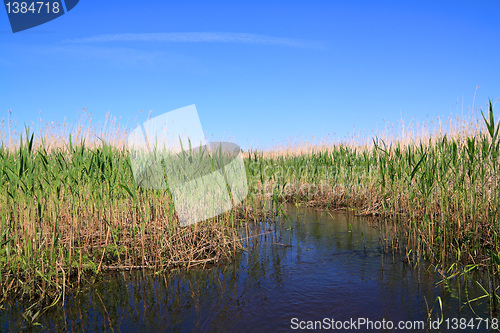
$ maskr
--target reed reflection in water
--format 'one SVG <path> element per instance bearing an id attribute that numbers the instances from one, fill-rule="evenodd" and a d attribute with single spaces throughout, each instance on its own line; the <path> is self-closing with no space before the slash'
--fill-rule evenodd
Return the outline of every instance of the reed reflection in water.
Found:
<path id="1" fill-rule="evenodd" d="M 249 229 L 249 240 L 245 242 L 246 251 L 235 254 L 231 262 L 209 267 L 204 270 L 194 269 L 154 275 L 147 271 L 113 273 L 84 293 L 68 296 L 64 307 L 54 307 L 38 320 L 44 330 L 148 332 L 261 332 L 288 331 L 291 327 L 291 319 L 308 320 L 367 318 L 371 320 L 426 320 L 429 308 L 434 319 L 441 315 L 441 310 L 434 302 L 439 295 L 443 299 L 443 318 L 459 317 L 472 318 L 473 314 L 468 307 L 459 308 L 466 300 L 464 291 L 467 286 L 469 299 L 482 295 L 481 291 L 461 280 L 453 282 L 447 287 L 435 287 L 440 277 L 425 265 L 415 268 L 405 262 L 404 257 L 394 253 L 384 245 L 387 231 L 360 218 L 293 206 L 287 206 L 287 217 L 275 224 L 262 223 Z M 25 327 L 25 320 L 19 315 L 24 305 L 14 304 L 0 315 L 1 330 L 16 331 Z M 484 318 L 488 317 L 487 304 L 476 304 L 475 311 Z"/>

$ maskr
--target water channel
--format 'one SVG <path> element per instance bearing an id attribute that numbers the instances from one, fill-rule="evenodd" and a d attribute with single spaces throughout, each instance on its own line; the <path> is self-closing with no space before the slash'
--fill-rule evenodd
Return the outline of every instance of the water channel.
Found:
<path id="1" fill-rule="evenodd" d="M 288 205 L 286 217 L 281 217 L 278 223 L 263 223 L 251 232 L 252 237 L 245 244 L 247 251 L 238 252 L 230 262 L 212 266 L 203 270 L 174 271 L 167 274 L 155 275 L 148 271 L 136 272 L 116 272 L 76 296 L 68 295 L 64 306 L 55 306 L 37 320 L 41 326 L 27 327 L 22 315 L 23 304 L 9 303 L 0 314 L 0 331 L 14 332 L 26 329 L 34 331 L 207 332 L 260 332 L 305 331 L 309 328 L 322 328 L 326 330 L 343 325 L 344 331 L 359 332 L 396 332 L 401 321 L 407 328 L 398 331 L 420 332 L 429 329 L 428 313 L 432 322 L 442 318 L 443 322 L 429 331 L 489 332 L 486 322 L 475 321 L 476 327 L 458 325 L 477 316 L 486 319 L 490 317 L 487 298 L 472 302 L 472 309 L 465 301 L 482 296 L 484 292 L 476 284 L 458 279 L 446 284 L 436 285 L 442 278 L 432 267 L 425 263 L 416 267 L 406 261 L 404 255 L 395 253 L 385 246 L 387 237 L 377 224 L 351 215 Z M 420 320 L 427 326 L 412 330 L 411 325 L 415 328 Z"/>

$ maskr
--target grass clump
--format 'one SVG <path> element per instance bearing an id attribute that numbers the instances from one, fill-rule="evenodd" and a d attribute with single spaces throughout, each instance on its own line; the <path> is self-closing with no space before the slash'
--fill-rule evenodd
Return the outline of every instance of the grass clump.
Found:
<path id="1" fill-rule="evenodd" d="M 242 210 L 229 211 L 210 220 L 183 228 L 179 226 L 171 195 L 168 190 L 146 190 L 137 186 L 134 180 L 127 151 L 103 143 L 99 146 L 87 147 L 84 140 L 74 146 L 70 137 L 67 146 L 49 149 L 42 143 L 35 148 L 35 137 L 27 131 L 17 147 L 0 147 L 0 235 L 0 302 L 13 295 L 19 295 L 23 298 L 56 299 L 67 288 L 78 285 L 87 278 L 97 276 L 104 270 L 151 268 L 157 271 L 180 265 L 189 267 L 214 262 L 227 257 L 240 246 L 235 219 L 242 216 Z"/>

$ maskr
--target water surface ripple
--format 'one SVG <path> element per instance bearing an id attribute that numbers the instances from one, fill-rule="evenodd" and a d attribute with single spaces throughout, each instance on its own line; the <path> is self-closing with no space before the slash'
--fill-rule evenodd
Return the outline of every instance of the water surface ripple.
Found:
<path id="1" fill-rule="evenodd" d="M 293 330 L 292 317 L 297 321 L 322 321 L 326 318 L 342 321 L 356 320 L 364 318 L 374 321 L 426 321 L 428 309 L 434 305 L 432 320 L 441 315 L 441 309 L 435 301 L 438 296 L 443 299 L 443 318 L 473 318 L 472 310 L 462 304 L 466 301 L 465 286 L 471 299 L 483 294 L 476 286 L 459 280 L 448 287 L 435 287 L 440 276 L 425 265 L 415 268 L 405 262 L 403 257 L 385 249 L 381 230 L 365 220 L 340 213 L 329 213 L 312 209 L 291 207 L 287 207 L 287 219 L 276 225 L 261 225 L 260 229 L 253 230 L 254 237 L 246 244 L 248 251 L 237 253 L 231 262 L 202 270 L 194 269 L 187 272 L 172 272 L 166 275 L 154 275 L 148 272 L 125 272 L 110 274 L 109 278 L 79 295 L 68 296 L 65 307 L 59 307 L 47 312 L 39 321 L 42 326 L 32 330 L 69 331 L 173 332 L 275 332 Z M 22 305 L 13 304 L 0 314 L 0 330 L 5 331 L 16 331 L 27 328 L 20 314 Z M 474 310 L 483 318 L 488 318 L 487 304 L 476 302 Z M 478 330 L 467 328 L 461 331 L 488 331 L 483 324 Z M 448 330 L 443 323 L 440 331 L 458 331 Z M 370 331 L 360 327 L 356 332 Z M 388 329 L 372 331 L 397 331 Z"/>

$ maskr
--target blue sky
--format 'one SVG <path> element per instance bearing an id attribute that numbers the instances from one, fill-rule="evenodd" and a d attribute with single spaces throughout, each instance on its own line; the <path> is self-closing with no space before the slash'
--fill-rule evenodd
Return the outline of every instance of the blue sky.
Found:
<path id="1" fill-rule="evenodd" d="M 371 136 L 382 128 L 401 119 L 419 121 L 439 117 L 446 118 L 458 112 L 471 108 L 476 87 L 480 85 L 475 98 L 474 110 L 500 97 L 500 1 L 213 1 L 82 1 L 72 11 L 46 24 L 13 35 L 5 9 L 0 8 L 0 118 L 9 119 L 8 109 L 19 128 L 30 121 L 37 122 L 40 116 L 45 122 L 74 122 L 83 108 L 90 112 L 94 123 L 103 122 L 108 112 L 129 128 L 144 120 L 152 109 L 152 116 L 192 104 L 196 105 L 204 131 L 209 139 L 227 139 L 244 147 L 267 147 L 298 139 L 323 138 L 342 139 L 356 131 Z"/>

